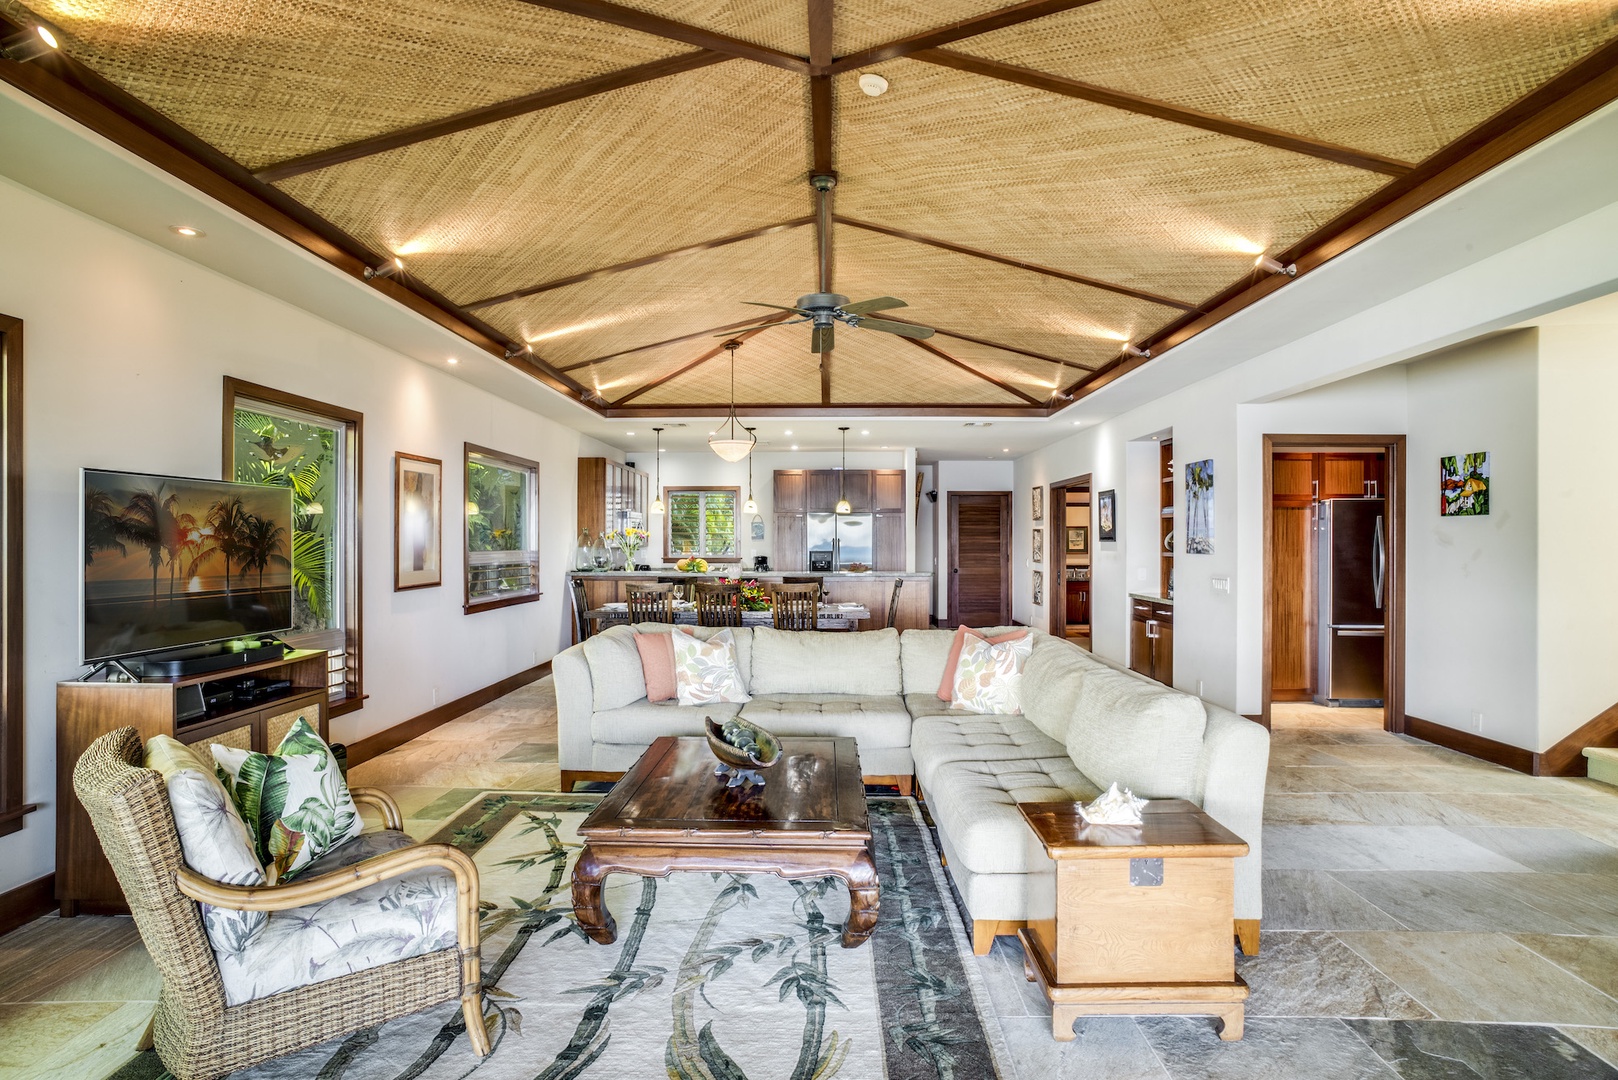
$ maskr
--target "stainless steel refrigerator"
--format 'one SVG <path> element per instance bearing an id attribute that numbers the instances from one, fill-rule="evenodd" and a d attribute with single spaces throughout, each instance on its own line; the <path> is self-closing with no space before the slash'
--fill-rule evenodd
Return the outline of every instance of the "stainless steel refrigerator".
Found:
<path id="1" fill-rule="evenodd" d="M 807 523 L 808 545 L 811 570 L 843 570 L 851 563 L 860 563 L 870 567 L 873 560 L 873 519 L 871 514 L 853 514 L 811 513 Z"/>
<path id="2" fill-rule="evenodd" d="M 1385 499 L 1379 498 L 1325 500 L 1319 506 L 1318 547 L 1318 635 L 1319 657 L 1315 703 L 1329 706 L 1379 707 L 1383 705 L 1387 597 L 1385 593 L 1387 555 Z"/>

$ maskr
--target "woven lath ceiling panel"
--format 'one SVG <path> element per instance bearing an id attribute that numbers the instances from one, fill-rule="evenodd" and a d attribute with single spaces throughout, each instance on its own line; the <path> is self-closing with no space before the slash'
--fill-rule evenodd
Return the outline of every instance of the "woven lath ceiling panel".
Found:
<path id="1" fill-rule="evenodd" d="M 377 249 L 403 253 L 410 271 L 457 302 L 469 302 L 584 271 L 806 215 L 813 210 L 805 177 L 807 149 L 803 81 L 789 73 L 741 60 L 655 81 L 288 179 L 278 186 Z"/>
<path id="2" fill-rule="evenodd" d="M 776 312 L 745 304 L 745 300 L 790 304 L 812 287 L 815 263 L 813 229 L 801 228 L 600 278 L 483 310 L 483 317 L 504 331 L 534 343 L 535 351 L 552 363 L 571 364 L 710 328 L 752 319 L 763 322 Z"/>
<path id="3" fill-rule="evenodd" d="M 974 18 L 1011 5 L 1004 0 L 838 0 L 834 9 L 833 38 L 835 55 L 841 56 Z"/>
<path id="4" fill-rule="evenodd" d="M 755 44 L 767 46 L 805 58 L 810 52 L 807 4 L 800 0 L 630 0 L 625 6 L 725 34 Z M 833 52 L 839 56 L 968 19 L 1007 6 L 1007 0 L 836 0 L 833 11 Z"/>
<path id="5" fill-rule="evenodd" d="M 702 339 L 660 346 L 575 369 L 567 373 L 585 387 L 593 387 L 610 400 L 615 400 L 649 383 L 673 373 L 719 343 L 718 339 Z"/>
<path id="6" fill-rule="evenodd" d="M 1154 0 L 1150 3 L 1109 0 L 948 46 L 954 49 L 1410 161 L 1418 161 L 1538 86 L 1618 34 L 1610 0 L 1423 0 Z"/>
<path id="7" fill-rule="evenodd" d="M 735 400 L 756 404 L 819 404 L 821 396 L 818 355 L 808 351 L 809 331 L 801 325 L 769 329 L 745 340 L 736 354 Z M 716 403 L 729 404 L 731 392 L 729 359 L 722 353 L 707 362 L 659 386 L 634 401 L 633 405 Z M 707 351 L 711 345 L 687 343 L 688 362 Z"/>
<path id="8" fill-rule="evenodd" d="M 102 75 L 242 163 L 254 167 L 691 50 L 690 46 L 509 0 L 392 0 L 388 3 L 302 0 L 35 0 L 36 11 L 66 31 L 66 48 Z"/>
<path id="9" fill-rule="evenodd" d="M 838 269 L 836 289 L 856 301 L 879 295 L 895 295 L 911 306 L 894 314 L 922 324 L 933 322 L 964 334 L 1086 364 L 1094 363 L 1098 348 L 1106 355 L 1115 354 L 1121 338 L 1138 339 L 1178 314 L 1177 310 L 1109 292 L 847 226 L 838 226 L 835 237 Z"/>
<path id="10" fill-rule="evenodd" d="M 896 336 L 867 331 L 838 332 L 837 345 L 831 360 L 831 395 L 833 403 L 864 404 L 1028 405 L 1026 401 Z"/>
<path id="11" fill-rule="evenodd" d="M 867 98 L 850 79 L 838 79 L 840 181 L 836 206 L 841 213 L 1193 303 L 1212 295 L 1250 269 L 1255 249 L 1280 250 L 1388 180 L 1376 174 L 1196 129 L 913 61 L 883 65 L 894 85 L 883 98 Z"/>
<path id="12" fill-rule="evenodd" d="M 1038 398 L 1047 398 L 1058 386 L 1058 381 L 1064 386 L 1075 382 L 1085 374 L 1083 370 L 984 346 L 945 335 L 936 335 L 929 341 L 952 357 L 983 373 Z M 1115 343 L 1097 347 L 1097 352 L 1108 358 L 1117 355 L 1118 349 Z M 1086 361 L 1086 366 L 1099 366 L 1100 357 Z"/>

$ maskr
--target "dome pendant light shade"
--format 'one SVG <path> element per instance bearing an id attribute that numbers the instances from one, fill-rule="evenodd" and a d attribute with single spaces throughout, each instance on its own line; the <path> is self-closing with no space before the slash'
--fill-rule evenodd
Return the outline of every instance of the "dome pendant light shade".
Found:
<path id="1" fill-rule="evenodd" d="M 660 439 L 663 428 L 657 427 L 653 429 L 656 437 L 656 485 L 654 491 L 654 498 L 650 507 L 650 513 L 659 515 L 665 513 L 665 506 L 661 496 L 661 460 L 660 456 L 661 452 Z"/>
<path id="2" fill-rule="evenodd" d="M 740 461 L 751 453 L 757 443 L 751 429 L 742 428 L 746 433 L 746 438 L 738 438 L 737 433 L 738 422 L 735 409 L 734 370 L 735 351 L 742 344 L 737 338 L 725 342 L 723 346 L 730 353 L 731 365 L 731 405 L 727 419 L 708 439 L 709 446 L 723 460 L 733 463 Z M 719 437 L 722 430 L 725 437 Z"/>
<path id="3" fill-rule="evenodd" d="M 847 498 L 844 483 L 844 478 L 846 474 L 846 432 L 850 429 L 846 426 L 841 426 L 839 429 L 842 434 L 842 466 L 839 472 L 839 485 L 840 497 L 834 508 L 835 513 L 841 515 L 850 514 L 853 510 Z"/>

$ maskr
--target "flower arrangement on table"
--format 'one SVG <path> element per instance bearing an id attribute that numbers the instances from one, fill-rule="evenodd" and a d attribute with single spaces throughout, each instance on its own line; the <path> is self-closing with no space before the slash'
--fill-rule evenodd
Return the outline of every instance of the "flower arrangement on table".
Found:
<path id="1" fill-rule="evenodd" d="M 621 530 L 610 532 L 605 539 L 610 544 L 615 543 L 625 554 L 626 566 L 632 569 L 635 564 L 635 555 L 646 545 L 649 535 L 646 530 L 634 527 L 627 527 Z"/>
<path id="2" fill-rule="evenodd" d="M 742 580 L 738 578 L 721 578 L 722 584 L 739 586 L 739 601 L 741 609 L 745 611 L 771 611 L 772 598 L 757 580 Z"/>

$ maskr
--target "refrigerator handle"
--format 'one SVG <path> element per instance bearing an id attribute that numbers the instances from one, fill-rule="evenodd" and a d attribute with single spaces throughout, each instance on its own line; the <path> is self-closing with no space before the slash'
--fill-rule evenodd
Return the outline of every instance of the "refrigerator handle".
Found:
<path id="1" fill-rule="evenodd" d="M 1384 605 L 1385 557 L 1384 517 L 1379 514 L 1375 520 L 1372 559 L 1375 607 L 1380 610 Z"/>

